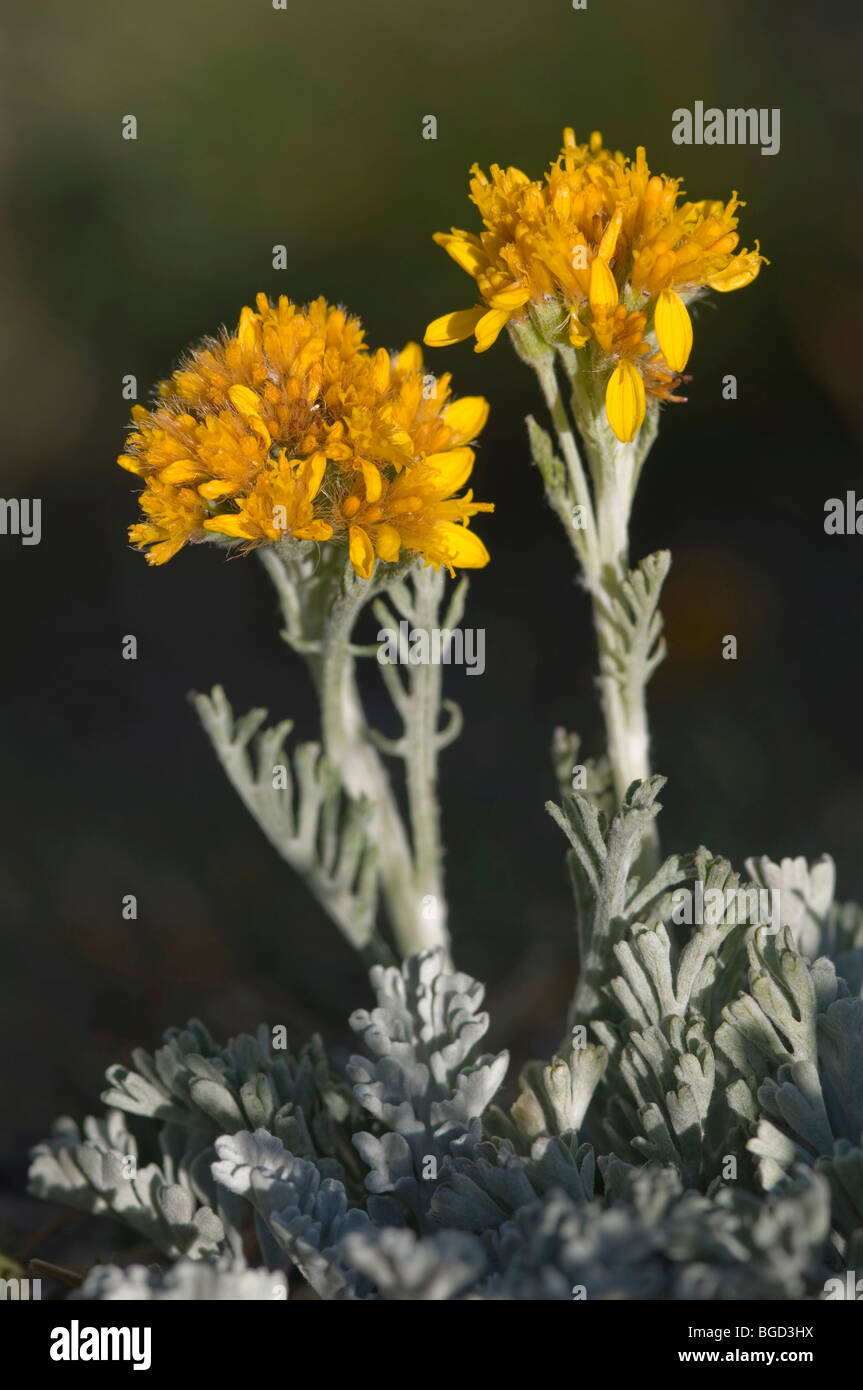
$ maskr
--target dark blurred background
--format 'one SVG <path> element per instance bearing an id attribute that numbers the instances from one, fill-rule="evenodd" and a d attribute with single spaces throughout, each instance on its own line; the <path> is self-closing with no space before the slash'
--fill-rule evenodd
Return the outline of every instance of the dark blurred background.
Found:
<path id="1" fill-rule="evenodd" d="M 654 766 L 668 776 L 660 831 L 668 849 L 706 844 L 729 855 L 834 855 L 842 898 L 863 896 L 863 740 L 859 724 L 861 537 L 825 537 L 824 500 L 863 485 L 860 463 L 860 231 L 859 10 L 733 0 L 590 0 L 584 12 L 564 0 L 440 0 L 435 6 L 319 0 L 274 11 L 269 0 L 114 0 L 18 9 L 3 39 L 0 386 L 4 394 L 3 495 L 43 498 L 42 544 L 0 537 L 4 686 L 0 745 L 5 815 L 0 851 L 2 1062 L 0 1177 L 20 1191 L 26 1149 L 59 1113 L 97 1109 L 103 1066 L 196 1014 L 223 1038 L 265 1020 L 285 1023 L 296 1042 L 315 1027 L 343 1046 L 348 1011 L 369 999 L 362 966 L 249 820 L 216 764 L 185 695 L 223 681 L 237 710 L 263 703 L 313 738 L 316 720 L 304 667 L 279 640 L 273 595 L 260 564 L 196 548 L 155 572 L 124 541 L 135 512 L 135 480 L 114 466 L 128 414 L 120 379 L 134 373 L 143 399 L 186 344 L 236 316 L 257 291 L 343 302 L 362 317 L 373 345 L 400 346 L 439 313 L 471 303 L 471 283 L 430 239 L 434 229 L 475 225 L 465 186 L 470 163 L 514 163 L 538 177 L 556 152 L 565 123 L 631 153 L 644 142 L 653 169 L 683 176 L 691 197 L 741 195 L 743 244 L 759 239 L 771 264 L 752 287 L 699 308 L 688 405 L 667 409 L 635 510 L 633 557 L 667 545 L 675 556 L 663 603 L 670 651 L 651 688 Z M 496 501 L 496 515 L 477 522 L 494 559 L 473 578 L 468 622 L 487 631 L 486 675 L 449 682 L 465 709 L 466 733 L 443 757 L 442 777 L 453 935 L 459 965 L 488 982 L 495 1045 L 510 1044 L 519 1060 L 556 1044 L 574 967 L 572 921 L 561 838 L 542 807 L 554 790 L 548 749 L 555 724 L 577 729 L 596 752 L 600 736 L 589 607 L 527 454 L 523 416 L 542 412 L 535 383 L 504 340 L 483 356 L 464 346 L 428 355 L 434 371 L 453 370 L 458 393 L 485 393 L 494 405 L 474 472 L 477 496 Z M 673 146 L 671 112 L 701 99 L 708 105 L 781 108 L 781 149 Z M 724 634 L 738 636 L 737 663 L 720 659 Z M 272 270 L 273 244 L 288 246 L 289 270 Z M 137 635 L 139 660 L 121 660 L 122 637 Z M 138 921 L 122 920 L 121 898 L 138 896 Z M 739 399 L 722 401 L 724 374 L 737 375 Z M 137 116 L 137 142 L 120 138 L 124 115 Z M 421 139 L 424 115 L 438 117 L 438 140 Z"/>

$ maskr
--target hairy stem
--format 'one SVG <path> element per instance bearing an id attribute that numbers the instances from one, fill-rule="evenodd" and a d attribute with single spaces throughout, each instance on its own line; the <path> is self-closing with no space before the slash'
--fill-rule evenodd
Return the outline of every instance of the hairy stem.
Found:
<path id="1" fill-rule="evenodd" d="M 548 355 L 533 361 L 552 419 L 565 463 L 569 484 L 568 492 L 574 504 L 582 509 L 580 517 L 581 525 L 573 518 L 571 506 L 567 505 L 562 517 L 571 542 L 583 564 L 588 587 L 592 589 L 599 577 L 600 562 L 596 520 L 589 486 L 582 464 L 575 433 L 570 422 L 559 384 L 553 354 Z"/>
<path id="2" fill-rule="evenodd" d="M 411 669 L 411 696 L 405 708 L 405 766 L 413 848 L 415 885 L 426 930 L 446 936 L 446 903 L 443 883 L 440 814 L 437 791 L 438 729 L 441 708 L 442 670 L 441 665 L 428 661 Z M 429 568 L 415 569 L 413 576 L 416 627 L 430 636 L 438 624 L 440 605 L 444 589 L 444 575 Z"/>
<path id="3" fill-rule="evenodd" d="M 294 575 L 295 556 L 265 549 L 265 564 L 279 594 L 289 642 L 306 656 L 320 699 L 323 750 L 350 797 L 367 802 L 372 823 L 369 836 L 377 849 L 381 887 L 396 944 L 403 956 L 431 947 L 449 948 L 440 871 L 440 843 L 436 790 L 437 725 L 440 711 L 440 670 L 430 665 L 412 669 L 416 692 L 400 711 L 406 720 L 405 754 L 413 845 L 407 834 L 387 769 L 371 739 L 356 681 L 356 654 L 351 639 L 360 613 L 382 586 L 375 580 L 360 580 L 350 567 L 321 585 L 321 594 L 315 594 L 311 574 Z M 432 586 L 425 580 L 416 585 L 428 608 L 429 627 L 436 621 L 438 598 L 433 598 L 438 577 Z M 312 608 L 307 614 L 302 606 L 304 597 Z"/>
<path id="4" fill-rule="evenodd" d="M 572 374 L 571 385 L 593 488 L 589 487 L 576 436 L 561 390 L 553 352 L 549 351 L 532 358 L 555 429 L 566 469 L 566 483 L 562 493 L 545 479 L 551 502 L 563 522 L 577 558 L 581 561 L 585 584 L 590 594 L 599 653 L 599 690 L 616 801 L 619 805 L 633 780 L 645 781 L 650 775 L 646 690 L 649 668 L 634 652 L 622 672 L 613 654 L 620 651 L 614 606 L 622 600 L 622 587 L 629 574 L 629 519 L 639 472 L 655 435 L 655 418 L 645 422 L 637 442 L 625 444 L 614 439 L 603 418 L 601 407 L 592 397 L 593 383 L 578 380 L 574 354 L 561 354 Z M 657 854 L 656 831 L 652 825 L 646 846 L 644 868 L 652 866 Z M 572 502 L 579 508 L 576 521 Z"/>
<path id="5" fill-rule="evenodd" d="M 343 594 L 336 598 L 324 631 L 321 656 L 314 663 L 321 705 L 323 745 L 328 760 L 338 769 L 344 788 L 354 798 L 367 800 L 376 825 L 372 838 L 378 848 L 382 886 L 393 930 L 400 949 L 405 955 L 419 948 L 409 845 L 386 770 L 369 739 L 355 676 L 355 659 L 350 650 L 351 637 L 357 617 L 370 596 L 369 583 L 347 575 Z"/>
<path id="6" fill-rule="evenodd" d="M 629 571 L 629 525 L 632 471 L 634 467 L 633 445 L 621 445 L 598 461 L 597 512 L 598 549 L 600 558 L 598 587 L 592 590 L 594 621 L 600 656 L 600 693 L 608 737 L 609 757 L 614 779 L 616 801 L 620 804 L 629 785 L 635 780 L 645 780 L 650 776 L 645 673 L 641 663 L 630 662 L 623 676 L 611 666 L 610 658 L 615 642 L 613 601 L 620 599 L 622 585 Z"/>

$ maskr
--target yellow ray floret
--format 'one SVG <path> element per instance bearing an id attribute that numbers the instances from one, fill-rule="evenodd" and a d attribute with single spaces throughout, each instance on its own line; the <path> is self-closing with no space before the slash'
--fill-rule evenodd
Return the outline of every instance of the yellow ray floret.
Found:
<path id="1" fill-rule="evenodd" d="M 632 441 L 641 426 L 645 413 L 645 389 L 641 374 L 628 358 L 623 358 L 611 374 L 606 389 L 605 401 L 608 420 L 617 438 L 623 442 Z"/>
<path id="2" fill-rule="evenodd" d="M 728 293 L 754 281 L 765 261 L 759 250 L 738 250 L 738 195 L 727 201 L 684 201 L 679 179 L 650 173 L 642 146 L 633 160 L 605 148 L 597 131 L 581 146 L 567 128 L 560 153 L 541 179 L 532 180 L 520 170 L 492 165 L 488 174 L 475 165 L 471 172 L 470 195 L 480 214 L 483 229 L 476 233 L 455 228 L 434 238 L 476 283 L 479 301 L 471 308 L 446 314 L 429 324 L 424 339 L 429 346 L 447 346 L 473 336 L 477 352 L 486 351 L 508 324 L 521 324 L 532 309 L 558 300 L 562 312 L 556 320 L 564 341 L 590 358 L 587 368 L 606 384 L 606 397 L 621 407 L 624 399 L 673 400 L 692 347 L 692 323 L 687 305 L 710 289 Z M 625 361 L 641 379 L 637 388 L 630 370 L 617 371 Z M 612 429 L 625 418 L 616 412 L 608 416 Z"/>
<path id="3" fill-rule="evenodd" d="M 452 573 L 456 568 L 478 568 L 488 563 L 489 555 L 478 535 L 468 529 L 468 520 L 478 512 L 493 510 L 492 504 L 473 502 L 471 491 L 457 497 L 469 477 L 475 460 L 472 448 L 458 448 L 427 457 L 423 463 L 385 482 L 380 498 L 371 503 L 357 488 L 344 498 L 335 519 L 336 529 L 348 529 L 351 559 L 358 574 L 370 578 L 375 556 L 390 563 L 399 559 L 402 550 L 419 552 L 436 568 L 442 565 Z"/>
<path id="4" fill-rule="evenodd" d="M 688 360 L 693 341 L 692 323 L 687 307 L 677 292 L 673 290 L 663 290 L 658 297 L 654 314 L 657 338 L 663 355 L 669 367 L 676 372 L 682 372 Z"/>
<path id="5" fill-rule="evenodd" d="M 489 409 L 483 397 L 451 398 L 449 375 L 436 379 L 424 368 L 421 347 L 411 342 L 398 354 L 368 349 L 360 321 L 319 299 L 302 309 L 283 296 L 275 306 L 259 294 L 255 308 L 242 309 L 236 331 L 205 340 L 158 389 L 158 401 L 151 409 L 136 405 L 120 466 L 144 481 L 140 504 L 145 519 L 130 528 L 130 538 L 155 566 L 167 562 L 185 543 L 220 536 L 237 542 L 245 550 L 286 539 L 343 544 L 358 573 L 369 578 L 376 559 L 392 564 L 403 552 L 420 554 L 428 564 L 453 568 L 486 564 L 489 553 L 467 526 L 474 513 L 492 508 L 458 495 L 470 473 L 475 455 L 468 446 L 482 432 Z"/>

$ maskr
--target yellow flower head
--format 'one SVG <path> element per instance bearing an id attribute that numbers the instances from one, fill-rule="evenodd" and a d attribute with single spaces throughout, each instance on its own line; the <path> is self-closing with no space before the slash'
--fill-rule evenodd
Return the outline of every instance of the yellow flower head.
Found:
<path id="1" fill-rule="evenodd" d="M 255 309 L 243 308 L 236 331 L 201 343 L 158 390 L 158 402 L 150 409 L 136 406 L 121 466 L 145 480 L 139 503 L 146 519 L 130 528 L 130 538 L 154 565 L 167 562 L 184 544 L 216 534 L 238 541 L 244 550 L 285 539 L 343 542 L 358 573 L 369 579 L 375 559 L 394 563 L 403 551 L 417 553 L 435 567 L 476 567 L 488 563 L 488 551 L 467 526 L 470 516 L 493 507 L 471 501 L 471 492 L 457 496 L 470 475 L 475 455 L 467 445 L 482 431 L 489 409 L 482 397 L 451 399 L 449 375 L 436 379 L 425 371 L 420 346 L 411 343 L 398 355 L 368 350 L 360 322 L 320 299 L 301 309 L 282 296 L 276 306 L 259 294 Z"/>
<path id="2" fill-rule="evenodd" d="M 424 341 L 431 346 L 449 345 L 474 335 L 476 352 L 490 348 L 506 324 L 524 322 L 532 305 L 543 310 L 543 323 L 553 322 L 552 336 L 589 355 L 588 368 L 606 383 L 606 410 L 611 427 L 620 440 L 633 439 L 644 419 L 647 399 L 673 401 L 692 347 L 692 326 L 687 304 L 707 290 L 731 291 L 754 281 L 764 260 L 759 251 L 737 250 L 738 200 L 681 202 L 680 180 L 650 173 L 642 146 L 633 160 L 604 148 L 601 135 L 595 131 L 587 144 L 577 145 L 572 129 L 565 129 L 562 151 L 541 180 L 532 181 L 521 170 L 492 165 L 489 176 L 474 165 L 469 192 L 481 215 L 484 228 L 478 235 L 455 228 L 434 238 L 476 282 L 481 302 L 473 308 L 441 316 L 428 326 Z"/>

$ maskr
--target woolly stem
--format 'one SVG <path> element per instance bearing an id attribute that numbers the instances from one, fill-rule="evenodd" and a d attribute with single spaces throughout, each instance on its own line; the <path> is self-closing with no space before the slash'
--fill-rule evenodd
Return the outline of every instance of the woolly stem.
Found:
<path id="1" fill-rule="evenodd" d="M 314 678 L 320 701 L 323 750 L 349 796 L 368 803 L 369 838 L 377 850 L 381 887 L 396 944 L 403 957 L 428 948 L 442 948 L 450 956 L 441 875 L 439 817 L 436 793 L 437 728 L 440 714 L 440 668 L 429 664 L 412 667 L 411 696 L 403 701 L 393 696 L 406 723 L 404 749 L 412 836 L 409 840 L 389 776 L 368 728 L 356 679 L 356 649 L 351 641 L 359 614 L 384 586 L 379 577 L 361 580 L 349 564 L 342 575 L 321 570 L 295 575 L 296 555 L 267 547 L 263 552 L 264 563 L 279 593 L 289 643 L 304 654 Z M 420 606 L 416 621 L 430 631 L 436 621 L 443 580 L 431 571 L 414 571 L 413 579 Z M 387 580 L 398 584 L 395 572 Z"/>
<path id="2" fill-rule="evenodd" d="M 646 420 L 635 443 L 623 444 L 614 437 L 605 420 L 602 403 L 595 398 L 595 382 L 578 371 L 576 354 L 565 349 L 559 352 L 570 379 L 574 413 L 583 441 L 592 487 L 588 483 L 576 435 L 560 387 L 554 351 L 533 335 L 522 334 L 515 342 L 520 355 L 535 368 L 553 423 L 564 462 L 564 473 L 550 465 L 541 469 L 549 501 L 562 521 L 583 572 L 585 586 L 590 594 L 599 655 L 599 693 L 606 732 L 608 757 L 618 806 L 633 780 L 645 781 L 650 774 L 646 687 L 652 669 L 638 651 L 626 649 L 619 640 L 617 606 L 622 602 L 622 587 L 629 575 L 629 523 L 637 479 L 656 432 L 656 414 Z M 647 835 L 640 869 L 654 868 L 659 851 L 654 825 Z"/>
<path id="3" fill-rule="evenodd" d="M 443 882 L 439 803 L 437 794 L 438 728 L 440 720 L 442 685 L 442 667 L 430 660 L 411 669 L 411 693 L 405 709 L 404 757 L 413 849 L 415 891 L 420 901 L 423 935 L 447 940 L 447 909 Z M 430 636 L 438 626 L 440 605 L 444 590 L 445 575 L 428 567 L 415 569 L 412 576 L 415 599 L 414 616 L 416 627 Z"/>
<path id="4" fill-rule="evenodd" d="M 314 664 L 321 706 L 323 745 L 328 760 L 337 768 L 344 788 L 354 799 L 367 799 L 373 824 L 370 837 L 378 850 L 382 888 L 394 934 L 401 953 L 406 955 L 422 948 L 418 919 L 419 914 L 412 881 L 410 848 L 386 770 L 370 740 L 356 683 L 355 659 L 350 650 L 351 637 L 356 620 L 372 593 L 371 584 L 347 572 L 342 593 L 335 599 L 323 634 L 321 656 Z"/>

